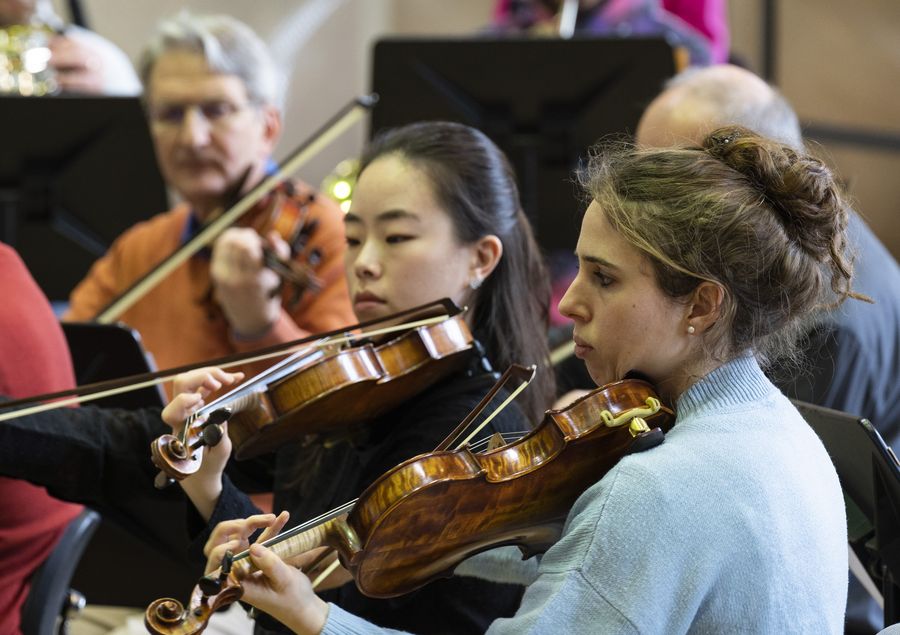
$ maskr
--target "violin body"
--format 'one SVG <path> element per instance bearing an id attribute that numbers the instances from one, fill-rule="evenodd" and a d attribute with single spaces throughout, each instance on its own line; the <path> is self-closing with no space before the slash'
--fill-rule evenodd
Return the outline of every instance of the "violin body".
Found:
<path id="1" fill-rule="evenodd" d="M 314 272 L 323 255 L 316 249 L 308 249 L 309 240 L 316 227 L 316 222 L 309 219 L 309 205 L 315 201 L 316 193 L 309 186 L 295 184 L 291 181 L 284 181 L 263 198 L 241 218 L 239 225 L 252 228 L 263 237 L 274 231 L 290 246 L 292 258 L 286 261 L 279 258 L 271 248 L 264 247 L 264 264 L 280 275 L 283 281 L 280 288 L 286 307 L 294 306 L 305 292 L 317 293 L 324 285 Z"/>
<path id="2" fill-rule="evenodd" d="M 439 577 L 448 577 L 461 561 L 476 553 L 504 545 L 518 545 L 526 557 L 542 552 L 559 539 L 566 518 L 577 497 L 606 474 L 625 454 L 658 444 L 674 422 L 673 411 L 663 408 L 646 418 L 646 428 L 637 430 L 628 424 L 607 427 L 599 413 L 605 410 L 614 416 L 646 405 L 647 397 L 656 397 L 651 385 L 639 380 L 623 380 L 596 390 L 562 410 L 548 411 L 540 425 L 522 439 L 488 452 L 474 453 L 468 448 L 422 455 L 400 464 L 365 490 L 346 521 L 358 538 L 359 548 L 339 547 L 342 564 L 352 572 L 360 591 L 372 597 L 386 598 L 408 593 Z"/>
<path id="3" fill-rule="evenodd" d="M 381 345 L 366 344 L 342 350 L 314 349 L 251 379 L 228 395 L 227 409 L 211 410 L 212 416 L 198 424 L 191 418 L 179 438 L 172 434 L 162 435 L 151 444 L 152 461 L 164 474 L 156 485 L 163 486 L 167 479 L 182 480 L 197 471 L 202 463 L 203 445 L 212 445 L 206 438 L 213 419 L 217 425 L 228 419 L 228 432 L 237 458 L 244 459 L 275 450 L 285 443 L 298 441 L 311 434 L 334 435 L 363 424 L 414 396 L 447 375 L 466 366 L 475 350 L 475 341 L 460 313 L 438 323 L 415 328 Z"/>
<path id="4" fill-rule="evenodd" d="M 444 377 L 464 367 L 473 352 L 474 340 L 462 316 L 458 315 L 434 325 L 419 327 L 381 345 L 366 344 L 329 355 L 268 386 L 259 408 L 237 413 L 229 421 L 229 433 L 235 448 L 235 457 L 243 459 L 274 450 L 286 442 L 295 441 L 307 434 L 330 433 L 367 422 L 403 403 Z"/>

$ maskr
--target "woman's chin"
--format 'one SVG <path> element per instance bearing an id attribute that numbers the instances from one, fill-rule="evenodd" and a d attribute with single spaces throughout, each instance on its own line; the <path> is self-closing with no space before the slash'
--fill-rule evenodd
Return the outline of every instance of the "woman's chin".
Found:
<path id="1" fill-rule="evenodd" d="M 381 302 L 364 301 L 366 302 L 358 302 L 354 303 L 353 309 L 358 321 L 363 322 L 382 318 L 390 314 L 390 311 L 386 304 Z"/>
<path id="2" fill-rule="evenodd" d="M 615 381 L 608 372 L 592 369 L 588 364 L 587 370 L 592 380 L 598 387 L 606 385 Z"/>

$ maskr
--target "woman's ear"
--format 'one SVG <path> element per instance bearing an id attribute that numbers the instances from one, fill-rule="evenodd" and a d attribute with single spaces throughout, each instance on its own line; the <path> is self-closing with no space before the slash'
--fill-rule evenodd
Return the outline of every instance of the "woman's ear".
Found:
<path id="1" fill-rule="evenodd" d="M 487 278 L 496 267 L 502 257 L 503 249 L 502 241 L 495 235 L 486 235 L 481 238 L 474 244 L 470 273 L 471 282 L 477 281 L 478 285 Z"/>
<path id="2" fill-rule="evenodd" d="M 703 281 L 693 290 L 688 307 L 688 312 L 686 318 L 686 331 L 691 334 L 695 333 L 700 334 L 712 327 L 721 316 L 725 295 L 725 289 L 719 284 L 708 281 Z"/>

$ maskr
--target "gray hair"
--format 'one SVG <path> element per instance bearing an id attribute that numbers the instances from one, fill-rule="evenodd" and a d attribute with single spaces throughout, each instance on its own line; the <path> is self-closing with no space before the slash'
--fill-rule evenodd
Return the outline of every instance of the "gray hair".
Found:
<path id="1" fill-rule="evenodd" d="M 138 65 L 141 81 L 147 89 L 154 65 L 163 54 L 175 50 L 198 53 L 205 58 L 211 70 L 218 73 L 234 75 L 241 79 L 252 102 L 259 105 L 268 104 L 282 110 L 284 98 L 284 82 L 266 45 L 247 25 L 228 15 L 195 15 L 183 11 L 175 16 L 161 22 L 142 54 Z"/>
<path id="2" fill-rule="evenodd" d="M 798 151 L 804 151 L 803 135 L 797 115 L 785 97 L 775 88 L 759 79 L 769 90 L 748 98 L 746 93 L 736 90 L 736 82 L 717 74 L 717 67 L 687 69 L 667 81 L 664 88 L 680 88 L 692 104 L 703 104 L 705 113 L 711 115 L 714 120 L 713 128 L 726 125 L 738 125 L 749 129 L 763 136 L 780 142 Z M 749 77 L 749 71 L 744 71 Z"/>

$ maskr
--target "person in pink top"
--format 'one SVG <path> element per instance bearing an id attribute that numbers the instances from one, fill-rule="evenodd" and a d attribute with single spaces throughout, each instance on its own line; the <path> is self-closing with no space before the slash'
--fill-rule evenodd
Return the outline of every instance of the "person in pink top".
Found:
<path id="1" fill-rule="evenodd" d="M 579 0 L 579 8 L 575 26 L 576 32 L 603 35 L 640 37 L 658 35 L 665 37 L 674 45 L 684 46 L 689 52 L 691 65 L 705 65 L 725 62 L 728 58 L 729 38 L 725 0 Z M 520 31 L 549 32 L 555 29 L 564 3 L 560 0 L 496 0 L 490 30 L 501 32 Z"/>

